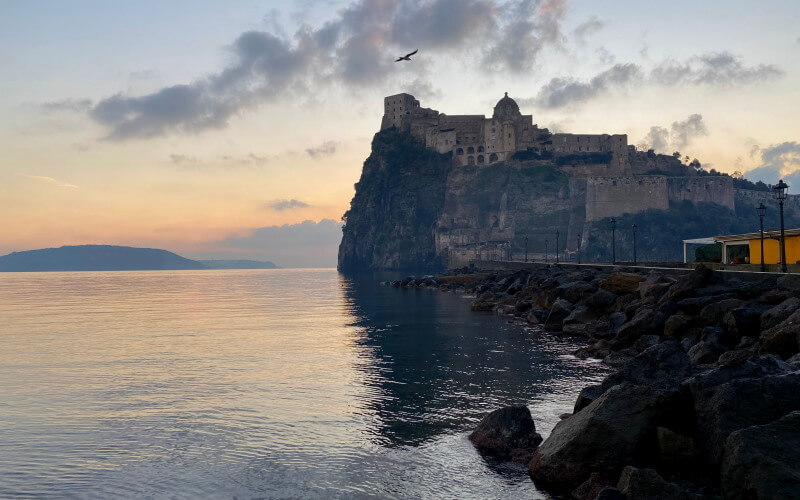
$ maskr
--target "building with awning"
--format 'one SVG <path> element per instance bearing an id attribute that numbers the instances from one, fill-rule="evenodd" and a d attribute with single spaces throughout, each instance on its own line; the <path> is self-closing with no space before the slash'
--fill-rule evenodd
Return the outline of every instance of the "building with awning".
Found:
<path id="1" fill-rule="evenodd" d="M 702 245 L 717 243 L 722 245 L 722 263 L 730 263 L 729 253 L 732 246 L 745 246 L 750 263 L 756 264 L 761 262 L 761 234 L 757 232 L 734 235 L 726 235 L 703 238 L 683 240 L 684 262 L 688 262 L 687 246 L 692 244 Z M 764 264 L 780 264 L 780 231 L 776 230 L 764 231 Z M 788 229 L 784 231 L 786 239 L 786 256 L 787 264 L 794 264 L 800 261 L 800 229 Z"/>

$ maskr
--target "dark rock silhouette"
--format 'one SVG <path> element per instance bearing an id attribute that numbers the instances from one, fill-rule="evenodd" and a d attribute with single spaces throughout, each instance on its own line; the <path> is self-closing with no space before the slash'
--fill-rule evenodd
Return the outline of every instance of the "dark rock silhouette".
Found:
<path id="1" fill-rule="evenodd" d="M 208 269 L 202 263 L 182 257 L 166 250 L 106 245 L 81 245 L 16 252 L 0 257 L 0 272 L 74 271 L 110 271 L 133 270 L 181 270 Z"/>

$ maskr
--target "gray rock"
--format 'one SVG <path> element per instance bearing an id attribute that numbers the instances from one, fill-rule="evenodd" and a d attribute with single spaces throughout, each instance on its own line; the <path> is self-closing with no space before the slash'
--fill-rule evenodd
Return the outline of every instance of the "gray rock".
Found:
<path id="1" fill-rule="evenodd" d="M 598 384 L 584 387 L 579 394 L 574 405 L 573 414 L 577 413 L 600 397 L 603 392 L 602 385 Z"/>
<path id="2" fill-rule="evenodd" d="M 591 404 L 569 418 L 557 423 L 551 434 L 539 447 L 529 465 L 529 471 L 534 481 L 558 490 L 571 491 L 580 485 L 594 472 L 607 476 L 618 474 L 626 464 L 646 462 L 659 455 L 654 438 L 657 422 L 667 408 L 674 403 L 674 394 L 667 394 L 645 387 L 626 383 L 612 387 Z"/>
<path id="3" fill-rule="evenodd" d="M 680 310 L 684 311 L 688 314 L 693 315 L 698 314 L 704 307 L 717 302 L 728 299 L 736 298 L 735 294 L 724 294 L 717 296 L 707 296 L 686 298 L 677 302 L 677 305 Z"/>
<path id="4" fill-rule="evenodd" d="M 684 336 L 692 322 L 691 318 L 682 314 L 676 314 L 668 317 L 665 323 L 663 332 L 665 336 L 681 339 Z"/>
<path id="5" fill-rule="evenodd" d="M 625 313 L 621 312 L 616 312 L 610 315 L 610 332 L 614 335 L 618 333 L 619 329 L 626 323 L 628 318 Z"/>
<path id="6" fill-rule="evenodd" d="M 703 308 L 697 318 L 700 323 L 711 326 L 718 326 L 722 324 L 722 319 L 726 313 L 744 304 L 744 301 L 737 299 L 726 299 L 719 301 L 715 301 Z"/>
<path id="7" fill-rule="evenodd" d="M 597 289 L 590 284 L 583 281 L 577 281 L 564 284 L 556 288 L 556 292 L 557 296 L 566 300 L 573 304 L 575 304 L 594 293 Z"/>
<path id="8" fill-rule="evenodd" d="M 617 350 L 632 346 L 639 336 L 652 334 L 659 335 L 663 333 L 665 319 L 663 314 L 652 309 L 646 308 L 641 310 L 627 323 L 622 326 L 611 342 L 611 348 Z"/>
<path id="9" fill-rule="evenodd" d="M 786 359 L 798 353 L 800 342 L 800 310 L 796 310 L 795 312 L 779 324 L 761 333 L 759 354 L 774 354 Z"/>
<path id="10" fill-rule="evenodd" d="M 719 464 L 722 458 L 725 441 L 732 432 L 755 425 L 763 425 L 800 408 L 800 367 L 786 363 L 773 356 L 760 356 L 717 368 L 694 376 L 684 381 L 683 386 L 689 391 L 697 420 L 697 435 L 712 464 Z"/>
<path id="11" fill-rule="evenodd" d="M 633 273 L 615 272 L 610 275 L 600 283 L 600 288 L 607 290 L 618 295 L 621 295 L 638 292 L 639 284 L 646 278 L 638 274 Z"/>
<path id="12" fill-rule="evenodd" d="M 693 364 L 708 364 L 715 363 L 724 352 L 727 350 L 719 344 L 712 342 L 700 341 L 689 349 L 688 354 L 690 359 Z"/>
<path id="13" fill-rule="evenodd" d="M 722 483 L 726 498 L 735 499 L 779 499 L 800 498 L 800 412 L 793 412 L 777 420 L 767 424 L 745 428 L 732 433 L 726 441 L 722 470 Z"/>
<path id="14" fill-rule="evenodd" d="M 748 302 L 748 303 L 734 309 L 726 313 L 723 317 L 723 324 L 732 335 L 739 336 L 757 336 L 760 331 L 761 319 L 762 315 L 770 309 L 769 305 L 765 305 L 754 302 Z"/>
<path id="15" fill-rule="evenodd" d="M 793 297 L 786 300 L 766 311 L 761 317 L 761 330 L 767 330 L 781 323 L 800 308 L 800 298 Z"/>
<path id="16" fill-rule="evenodd" d="M 573 324 L 577 323 L 582 324 L 594 323 L 597 318 L 593 311 L 586 305 L 578 304 L 572 311 L 563 321 L 563 325 Z"/>
<path id="17" fill-rule="evenodd" d="M 800 275 L 796 274 L 788 274 L 777 279 L 777 285 L 779 289 L 788 291 L 796 293 L 796 292 L 800 292 Z"/>
<path id="18" fill-rule="evenodd" d="M 617 295 L 607 290 L 600 289 L 588 298 L 586 302 L 588 306 L 597 311 L 603 311 L 612 307 L 615 303 L 618 297 Z"/>
<path id="19" fill-rule="evenodd" d="M 685 500 L 699 498 L 699 496 L 687 491 L 675 484 L 666 481 L 653 469 L 636 468 L 628 465 L 622 472 L 617 487 L 625 496 L 626 500 Z"/>
<path id="20" fill-rule="evenodd" d="M 557 299 L 550 310 L 550 312 L 545 323 L 545 330 L 550 331 L 561 331 L 563 327 L 563 321 L 573 311 L 573 305 L 565 299 Z"/>
<path id="21" fill-rule="evenodd" d="M 542 438 L 536 431 L 535 425 L 529 410 L 526 406 L 510 406 L 493 411 L 484 417 L 474 431 L 470 434 L 469 438 L 477 448 L 484 452 L 502 457 L 509 457 L 514 449 L 534 448 L 541 443 Z"/>
<path id="22" fill-rule="evenodd" d="M 594 500 L 625 500 L 625 497 L 619 489 L 612 487 L 606 487 L 599 492 L 597 496 Z"/>
<path id="23" fill-rule="evenodd" d="M 711 281 L 713 277 L 713 271 L 700 263 L 692 273 L 683 276 L 661 297 L 660 302 L 674 301 L 677 302 L 683 299 L 694 295 L 696 289 L 703 287 Z"/>
<path id="24" fill-rule="evenodd" d="M 601 386 L 604 391 L 621 384 L 628 383 L 646 386 L 658 391 L 674 392 L 680 389 L 682 380 L 692 374 L 692 369 L 688 355 L 677 342 L 671 341 L 655 345 L 643 351 L 617 371 L 604 379 Z"/>

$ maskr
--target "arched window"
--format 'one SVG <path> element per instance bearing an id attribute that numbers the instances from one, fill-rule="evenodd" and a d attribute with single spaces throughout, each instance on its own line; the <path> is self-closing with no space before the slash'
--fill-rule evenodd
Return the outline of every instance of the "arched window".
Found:
<path id="1" fill-rule="evenodd" d="M 498 161 L 498 155 L 494 153 L 492 153 L 489 158 L 489 162 L 492 163 Z"/>
<path id="2" fill-rule="evenodd" d="M 473 156 L 468 156 L 468 164 L 470 165 L 474 165 L 475 163 L 475 157 Z"/>
<path id="3" fill-rule="evenodd" d="M 482 145 L 478 147 L 477 151 L 480 153 L 484 152 L 484 148 Z"/>
<path id="4" fill-rule="evenodd" d="M 459 155 L 463 155 L 464 153 L 464 152 L 463 148 L 459 148 L 456 150 L 456 154 Z"/>
<path id="5" fill-rule="evenodd" d="M 478 158 L 477 163 L 480 164 L 484 164 L 484 159 L 485 161 L 484 155 L 479 155 Z"/>
<path id="6" fill-rule="evenodd" d="M 467 153 L 470 154 L 474 154 L 475 150 L 474 151 L 474 147 L 471 146 L 467 148 Z"/>

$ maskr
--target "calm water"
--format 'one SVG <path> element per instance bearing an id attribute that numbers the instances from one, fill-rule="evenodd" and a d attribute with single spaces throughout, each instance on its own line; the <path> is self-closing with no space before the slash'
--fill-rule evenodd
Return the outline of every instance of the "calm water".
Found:
<path id="1" fill-rule="evenodd" d="M 546 436 L 586 382 L 603 376 L 604 367 L 565 356 L 571 344 L 490 315 L 470 313 L 467 300 L 450 293 L 395 289 L 376 286 L 377 276 L 349 280 L 333 270 L 221 271 L 54 273 L 0 274 L 0 497 L 313 498 L 347 497 L 448 498 L 540 497 L 523 468 L 483 459 L 465 437 L 484 412 L 513 402 L 529 404 L 540 431 Z"/>

